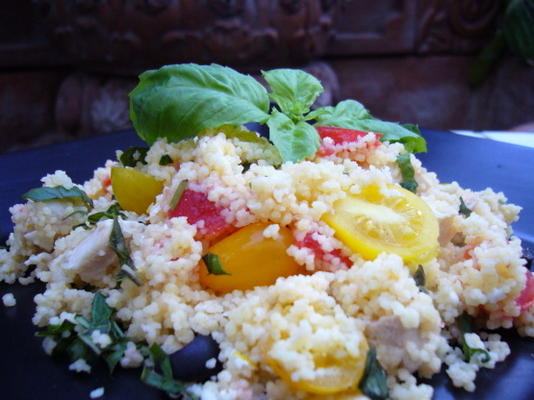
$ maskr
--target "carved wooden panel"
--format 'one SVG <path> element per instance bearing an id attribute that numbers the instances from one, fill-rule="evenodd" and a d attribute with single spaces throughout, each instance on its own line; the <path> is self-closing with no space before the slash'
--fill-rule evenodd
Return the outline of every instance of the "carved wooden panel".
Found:
<path id="1" fill-rule="evenodd" d="M 130 72 L 164 64 L 189 61 L 203 63 L 215 62 L 235 66 L 267 66 L 275 64 L 304 63 L 324 53 L 331 21 L 328 12 L 330 6 L 328 1 L 314 0 L 115 0 L 104 1 L 91 0 L 37 0 L 41 4 L 47 4 L 51 11 L 45 22 L 51 38 L 77 63 L 86 67 L 118 72 Z"/>
<path id="2" fill-rule="evenodd" d="M 333 14 L 334 25 L 332 33 L 331 43 L 328 49 L 328 55 L 350 55 L 408 53 L 412 51 L 414 47 L 417 1 L 409 0 L 349 0 L 339 2 Z"/>

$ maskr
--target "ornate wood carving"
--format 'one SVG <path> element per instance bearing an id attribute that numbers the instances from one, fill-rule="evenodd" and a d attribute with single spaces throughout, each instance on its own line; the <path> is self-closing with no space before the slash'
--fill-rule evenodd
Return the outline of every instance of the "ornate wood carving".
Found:
<path id="1" fill-rule="evenodd" d="M 147 68 L 175 62 L 196 62 L 203 63 L 216 62 L 239 67 L 264 67 L 277 64 L 303 64 L 324 53 L 331 24 L 330 10 L 333 2 L 321 0 L 133 0 L 128 2 L 119 0 L 100 1 L 96 0 L 37 0 L 42 8 L 45 3 L 50 8 L 45 23 L 52 38 L 76 63 L 84 67 L 113 72 L 138 72 Z"/>

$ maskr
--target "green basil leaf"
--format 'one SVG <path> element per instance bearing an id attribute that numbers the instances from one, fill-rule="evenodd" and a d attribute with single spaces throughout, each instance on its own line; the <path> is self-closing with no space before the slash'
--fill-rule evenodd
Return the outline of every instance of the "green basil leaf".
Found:
<path id="1" fill-rule="evenodd" d="M 112 219 L 116 217 L 123 219 L 126 219 L 126 217 L 122 211 L 123 210 L 118 203 L 113 203 L 105 212 L 100 212 L 94 213 L 88 216 L 87 221 L 90 225 L 95 225 L 99 221 L 103 219 Z"/>
<path id="2" fill-rule="evenodd" d="M 534 57 L 534 3 L 530 0 L 511 0 L 506 8 L 503 23 L 503 30 L 504 36 L 509 47 L 515 54 L 525 59 L 529 59 Z"/>
<path id="3" fill-rule="evenodd" d="M 38 337 L 52 337 L 61 336 L 65 332 L 72 332 L 74 328 L 74 324 L 67 320 L 63 320 L 61 324 L 51 324 L 47 326 L 42 330 L 34 334 Z"/>
<path id="4" fill-rule="evenodd" d="M 459 213 L 467 218 L 471 215 L 472 211 L 472 210 L 468 208 L 464 201 L 462 197 L 460 195 L 460 200 Z"/>
<path id="5" fill-rule="evenodd" d="M 368 351 L 363 375 L 359 383 L 359 387 L 362 392 L 373 400 L 386 400 L 389 396 L 389 391 L 387 385 L 387 374 L 377 359 L 376 354 L 376 349 L 371 346 Z"/>
<path id="6" fill-rule="evenodd" d="M 113 372 L 115 368 L 122 358 L 127 347 L 127 341 L 124 341 L 113 344 L 107 352 L 102 355 L 109 369 L 110 373 L 114 373 Z"/>
<path id="7" fill-rule="evenodd" d="M 202 257 L 203 260 L 206 265 L 209 274 L 218 275 L 231 275 L 230 273 L 226 272 L 223 268 L 219 258 L 216 254 L 208 253 Z"/>
<path id="8" fill-rule="evenodd" d="M 171 210 L 174 210 L 180 201 L 181 198 L 186 188 L 187 188 L 188 180 L 184 180 L 179 183 L 179 184 L 170 202 L 169 206 Z"/>
<path id="9" fill-rule="evenodd" d="M 300 161 L 316 152 L 319 148 L 320 142 L 320 138 L 315 128 L 306 122 L 302 121 L 295 124 L 289 117 L 284 114 L 274 110 L 271 116 L 267 122 L 270 132 L 270 139 L 279 150 L 282 160 L 296 162 Z"/>
<path id="10" fill-rule="evenodd" d="M 484 357 L 481 361 L 485 363 L 489 361 L 491 358 L 489 354 L 486 350 L 477 348 L 471 348 L 467 343 L 465 339 L 465 334 L 473 332 L 473 320 L 471 316 L 465 312 L 457 318 L 456 322 L 461 334 L 459 340 L 462 350 L 467 362 L 469 362 L 474 354 L 480 353 L 484 355 Z"/>
<path id="11" fill-rule="evenodd" d="M 262 71 L 263 76 L 269 85 L 272 91 L 269 96 L 279 105 L 281 111 L 297 122 L 301 119 L 303 114 L 308 113 L 315 100 L 324 89 L 319 80 L 312 75 L 301 70 L 293 69 L 276 69 L 268 71 Z"/>
<path id="12" fill-rule="evenodd" d="M 143 164 L 147 164 L 146 160 L 145 160 L 148 149 L 147 147 L 143 147 L 133 146 L 124 151 L 119 158 L 119 159 L 123 166 L 128 167 L 135 167 L 139 163 Z"/>
<path id="13" fill-rule="evenodd" d="M 422 265 L 418 265 L 418 267 L 413 277 L 416 284 L 420 291 L 424 293 L 428 293 L 428 291 L 425 286 L 426 284 L 426 278 L 424 269 Z"/>
<path id="14" fill-rule="evenodd" d="M 91 359 L 91 354 L 90 349 L 82 339 L 78 338 L 73 339 L 73 340 L 66 342 L 66 346 L 65 346 L 64 350 L 68 355 L 71 361 L 73 362 L 80 359 L 83 359 L 87 361 Z M 57 350 L 60 351 L 60 349 Z"/>
<path id="15" fill-rule="evenodd" d="M 354 129 L 352 125 L 355 120 L 366 119 L 371 118 L 371 116 L 366 108 L 360 103 L 358 101 L 349 99 L 339 102 L 335 107 L 329 106 L 312 111 L 308 116 L 316 120 L 315 126 L 334 126 Z"/>
<path id="16" fill-rule="evenodd" d="M 106 323 L 109 323 L 113 312 L 112 308 L 107 305 L 105 297 L 99 292 L 96 292 L 93 298 L 92 304 L 91 315 L 91 322 L 93 326 L 100 326 Z"/>
<path id="17" fill-rule="evenodd" d="M 77 187 L 73 187 L 69 189 L 62 186 L 57 186 L 55 187 L 45 187 L 35 188 L 30 190 L 22 195 L 22 198 L 31 200 L 36 201 L 44 201 L 56 199 L 75 199 L 77 198 L 82 200 L 88 209 L 90 209 L 94 206 L 92 201 L 85 192 Z"/>
<path id="18" fill-rule="evenodd" d="M 171 157 L 167 154 L 163 154 L 165 155 L 162 155 L 159 161 L 159 165 L 163 166 L 168 165 L 173 163 L 173 161 Z"/>
<path id="19" fill-rule="evenodd" d="M 402 177 L 402 181 L 400 184 L 402 187 L 416 194 L 416 192 L 418 185 L 414 177 L 415 173 L 414 169 L 411 163 L 410 153 L 404 152 L 397 156 L 396 162 L 401 172 Z"/>
<path id="20" fill-rule="evenodd" d="M 204 129 L 217 127 L 226 124 L 238 125 L 250 122 L 264 122 L 268 119 L 269 99 L 266 89 L 251 76 L 241 74 L 232 69 L 218 65 L 177 64 L 165 66 L 157 70 L 147 71 L 140 75 L 140 82 L 130 94 L 130 117 L 139 136 L 149 144 L 153 143 L 159 138 L 167 138 L 169 142 L 176 142 L 186 137 L 195 135 Z"/>
<path id="21" fill-rule="evenodd" d="M 400 142 L 405 146 L 406 151 L 411 153 L 426 152 L 427 150 L 425 139 L 419 134 L 412 130 L 413 124 L 408 128 L 400 124 L 378 120 L 379 119 L 362 119 L 354 121 L 352 128 L 370 132 L 381 133 L 383 136 L 379 139 L 383 142 L 391 142 L 389 143 Z"/>
<path id="22" fill-rule="evenodd" d="M 158 389 L 166 392 L 172 396 L 177 396 L 175 395 L 181 394 L 183 398 L 188 399 L 197 399 L 197 397 L 189 394 L 185 385 L 177 381 L 171 377 L 171 378 L 163 376 L 157 373 L 151 368 L 145 366 L 142 371 L 141 377 L 141 381 L 150 386 L 154 387 Z"/>
<path id="23" fill-rule="evenodd" d="M 125 276 L 132 280 L 135 284 L 139 286 L 141 285 L 141 281 L 135 270 L 132 259 L 131 259 L 128 248 L 121 229 L 120 225 L 118 221 L 118 217 L 115 217 L 113 220 L 112 230 L 110 235 L 109 244 L 114 251 L 118 258 L 121 265 L 121 272 L 122 276 Z"/>

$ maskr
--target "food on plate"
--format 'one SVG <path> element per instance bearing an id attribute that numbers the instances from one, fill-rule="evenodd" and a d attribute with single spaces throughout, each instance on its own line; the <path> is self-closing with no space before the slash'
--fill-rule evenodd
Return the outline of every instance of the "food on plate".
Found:
<path id="1" fill-rule="evenodd" d="M 0 250 L 0 280 L 28 284 L 37 279 L 46 283 L 46 289 L 35 297 L 36 309 L 33 319 L 47 353 L 70 358 L 69 369 L 90 373 L 96 358 L 102 358 L 109 368 L 141 368 L 140 380 L 173 396 L 206 399 L 432 399 L 433 387 L 417 379 L 436 375 L 443 366 L 453 385 L 472 392 L 479 369 L 492 368 L 510 354 L 509 346 L 491 329 L 512 328 L 526 336 L 534 336 L 534 279 L 522 256 L 521 241 L 513 235 L 511 226 L 521 209 L 490 189 L 477 192 L 441 181 L 414 156 L 427 146 L 417 127 L 376 120 L 358 101 L 346 100 L 332 107 L 311 108 L 323 88 L 316 78 L 300 70 L 280 69 L 263 72 L 269 91 L 251 77 L 218 65 L 181 64 L 145 72 L 130 96 L 130 113 L 136 132 L 150 145 L 117 151 L 117 160 L 107 160 L 85 184 L 74 183 L 64 171 L 49 172 L 42 180 L 43 186 L 24 193 L 25 202 L 10 207 L 14 227 L 6 250 Z M 255 132 L 249 123 L 268 127 L 268 139 Z M 192 354 L 196 365 L 182 361 Z"/>

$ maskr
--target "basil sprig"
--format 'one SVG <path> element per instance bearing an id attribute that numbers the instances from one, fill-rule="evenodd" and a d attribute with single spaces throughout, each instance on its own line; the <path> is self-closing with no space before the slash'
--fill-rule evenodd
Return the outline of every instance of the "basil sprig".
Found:
<path id="1" fill-rule="evenodd" d="M 459 343 L 462 347 L 462 351 L 468 363 L 470 361 L 474 354 L 479 353 L 483 354 L 484 357 L 481 361 L 485 363 L 490 360 L 490 355 L 486 350 L 477 348 L 471 348 L 467 343 L 465 339 L 465 333 L 473 333 L 473 320 L 471 316 L 465 312 L 457 318 L 456 323 L 460 331 Z"/>
<path id="2" fill-rule="evenodd" d="M 77 187 L 73 187 L 69 189 L 62 186 L 56 186 L 54 187 L 45 187 L 35 188 L 30 190 L 22 195 L 22 198 L 32 200 L 37 202 L 58 199 L 80 199 L 88 209 L 93 209 L 93 202 L 85 192 Z"/>
<path id="3" fill-rule="evenodd" d="M 149 149 L 146 147 L 133 146 L 124 151 L 120 156 L 119 159 L 123 166 L 128 167 L 135 167 L 139 163 L 146 165 L 147 163 L 145 159 Z"/>
<path id="4" fill-rule="evenodd" d="M 376 349 L 372 346 L 368 349 L 364 372 L 358 386 L 362 392 L 373 400 L 386 400 L 389 396 L 389 391 L 387 385 L 387 374 L 386 372 L 379 362 L 376 356 Z"/>
<path id="5" fill-rule="evenodd" d="M 120 265 L 120 278 L 125 277 L 130 279 L 138 286 L 140 286 L 142 282 L 136 271 L 133 261 L 130 256 L 128 247 L 123 235 L 117 215 L 113 219 L 113 223 L 109 241 L 109 245 L 119 259 Z"/>
<path id="6" fill-rule="evenodd" d="M 182 383 L 174 379 L 170 360 L 169 356 L 165 353 L 157 343 L 153 343 L 148 349 L 148 358 L 152 361 L 150 366 L 145 365 L 142 371 L 141 380 L 146 384 L 166 392 L 172 397 L 179 395 L 181 395 L 183 399 L 188 399 L 193 400 L 198 398 L 189 393 L 185 385 Z M 155 368 L 159 368 L 161 374 L 157 373 Z"/>
<path id="7" fill-rule="evenodd" d="M 382 133 L 381 141 L 402 142 L 408 152 L 426 151 L 426 142 L 416 127 L 377 120 L 359 103 L 353 100 L 342 101 L 336 107 L 325 107 L 310 111 L 313 104 L 324 88 L 315 77 L 301 70 L 287 69 L 278 69 L 262 72 L 271 91 L 269 92 L 251 76 L 241 74 L 232 69 L 218 65 L 178 64 L 165 66 L 157 70 L 151 70 L 139 75 L 140 82 L 130 94 L 130 117 L 139 136 L 150 145 L 160 138 L 165 138 L 170 142 L 176 142 L 206 130 L 228 124 L 237 125 L 253 122 L 269 125 L 269 138 L 278 150 L 283 161 L 296 162 L 314 154 L 319 148 L 320 138 L 314 126 L 335 126 Z M 269 98 L 277 105 L 270 108 Z"/>
<path id="8" fill-rule="evenodd" d="M 66 354 L 72 362 L 81 359 L 92 362 L 96 356 L 101 356 L 105 361 L 111 373 L 122 357 L 127 346 L 127 340 L 123 331 L 117 322 L 114 317 L 114 310 L 107 305 L 105 298 L 100 292 L 96 292 L 93 298 L 91 310 L 91 317 L 88 319 L 80 315 L 76 315 L 74 323 L 65 319 L 61 324 L 55 325 L 49 325 L 44 329 L 35 334 L 39 337 L 49 337 L 55 340 L 57 343 L 53 350 L 53 355 L 57 355 Z M 92 332 L 97 331 L 108 334 L 111 340 L 111 344 L 102 350 L 92 339 Z"/>

